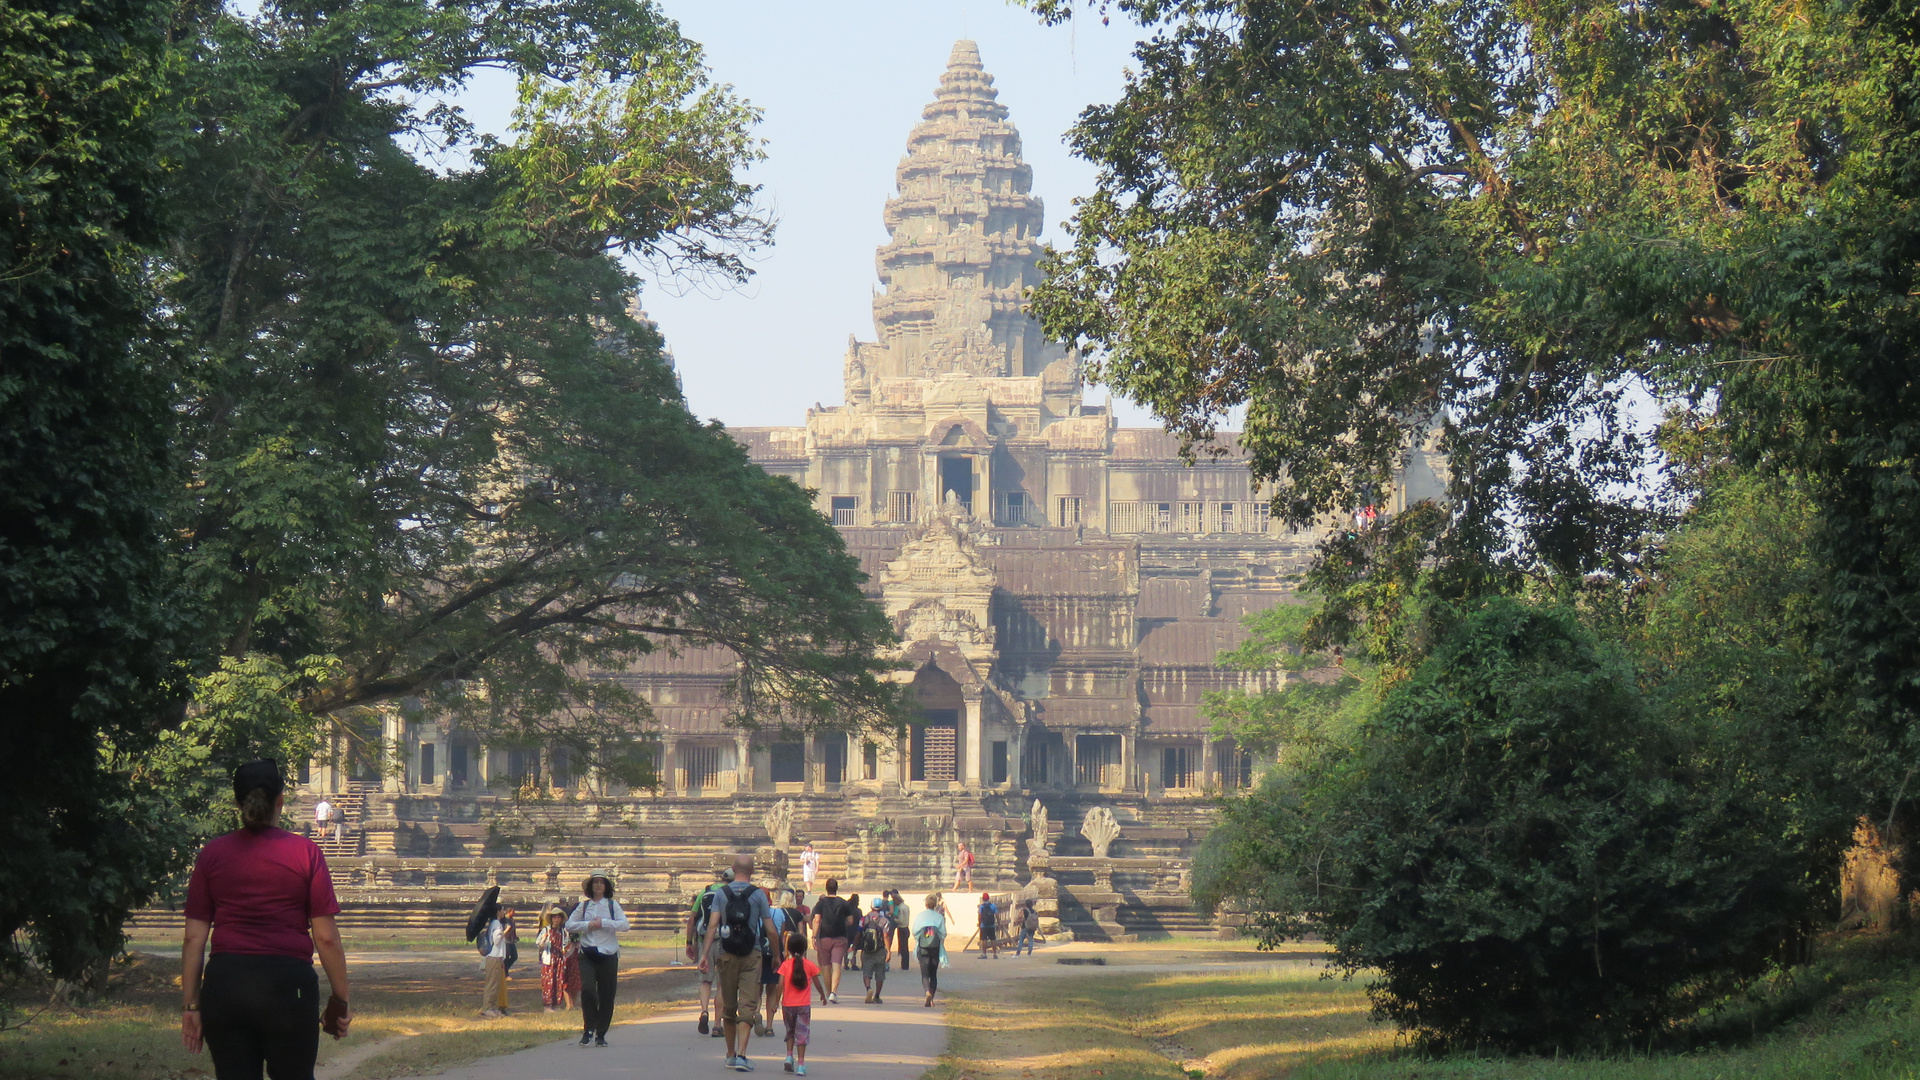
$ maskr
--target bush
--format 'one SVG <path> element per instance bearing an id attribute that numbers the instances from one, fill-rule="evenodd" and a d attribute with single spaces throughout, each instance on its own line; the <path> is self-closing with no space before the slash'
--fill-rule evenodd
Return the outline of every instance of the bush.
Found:
<path id="1" fill-rule="evenodd" d="M 1370 975 L 1375 1012 L 1430 1046 L 1485 1044 L 1515 1049 L 1590 1048 L 1641 1040 L 1793 955 L 1809 930 L 1834 859 L 1830 841 L 1796 830 L 1780 800 L 1767 798 L 1696 733 L 1651 716 L 1625 655 L 1601 643 L 1565 609 L 1497 598 L 1467 615 L 1433 612 L 1435 646 L 1343 742 L 1298 748 L 1252 795 L 1233 802 L 1204 855 L 1200 881 L 1203 901 L 1238 900 L 1254 912 L 1265 943 L 1310 932 L 1325 933 L 1344 972 Z"/>

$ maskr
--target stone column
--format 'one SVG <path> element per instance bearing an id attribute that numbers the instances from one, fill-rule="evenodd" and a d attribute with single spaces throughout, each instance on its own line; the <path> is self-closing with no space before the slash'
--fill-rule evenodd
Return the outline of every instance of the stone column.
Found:
<path id="1" fill-rule="evenodd" d="M 663 735 L 661 741 L 661 752 L 658 767 L 662 793 L 671 795 L 680 793 L 677 774 L 679 739 L 671 735 Z"/>
<path id="2" fill-rule="evenodd" d="M 742 735 L 735 738 L 737 754 L 736 783 L 736 792 L 751 792 L 754 788 L 751 741 L 749 736 Z"/>
<path id="3" fill-rule="evenodd" d="M 408 736 L 408 724 L 404 716 L 396 709 L 388 709 L 382 713 L 382 738 L 384 754 L 381 764 L 382 790 L 389 793 L 400 793 L 406 791 L 414 778 L 411 763 L 411 748 Z M 392 768 L 393 761 L 396 757 L 408 766 L 396 772 Z"/>
<path id="4" fill-rule="evenodd" d="M 824 777 L 815 771 L 821 767 L 821 758 L 816 752 L 816 735 L 805 735 L 803 739 L 803 792 L 809 793 L 824 789 Z"/>
<path id="5" fill-rule="evenodd" d="M 969 695 L 965 700 L 964 762 L 959 774 L 964 786 L 969 789 L 977 790 L 983 787 L 981 774 L 982 752 L 983 702 L 980 695 Z"/>
<path id="6" fill-rule="evenodd" d="M 1009 759 L 1008 763 L 1007 786 L 1010 790 L 1017 790 L 1025 787 L 1024 766 L 1024 750 L 1030 725 L 1017 723 L 1009 733 L 1008 748 Z"/>
<path id="7" fill-rule="evenodd" d="M 1075 789 L 1078 783 L 1077 762 L 1077 747 L 1078 731 L 1070 729 L 1062 733 L 1063 763 L 1063 773 L 1062 782 L 1056 785 L 1070 791 Z"/>
<path id="8" fill-rule="evenodd" d="M 1132 792 L 1140 790 L 1136 758 L 1138 737 L 1136 732 L 1130 731 L 1122 734 L 1122 778 L 1121 791 Z"/>
<path id="9" fill-rule="evenodd" d="M 1215 740 L 1209 735 L 1203 735 L 1202 744 L 1201 761 L 1202 787 L 1218 787 L 1218 779 Z"/>

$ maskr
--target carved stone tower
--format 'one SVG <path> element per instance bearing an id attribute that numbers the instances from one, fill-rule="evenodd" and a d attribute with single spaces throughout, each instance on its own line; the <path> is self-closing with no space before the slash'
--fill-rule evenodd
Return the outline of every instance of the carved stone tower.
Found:
<path id="1" fill-rule="evenodd" d="M 898 194 L 885 205 L 885 222 L 891 238 L 877 253 L 878 277 L 886 287 L 873 302 L 877 343 L 853 345 L 846 360 L 849 403 L 867 400 L 878 378 L 935 378 L 951 374 L 988 378 L 1035 377 L 1066 353 L 1046 342 L 1025 309 L 1025 291 L 1038 282 L 1043 205 L 1031 192 L 1031 168 L 1022 160 L 1020 139 L 971 40 L 956 43 L 934 99 L 909 137 L 907 153 L 896 170 Z"/>

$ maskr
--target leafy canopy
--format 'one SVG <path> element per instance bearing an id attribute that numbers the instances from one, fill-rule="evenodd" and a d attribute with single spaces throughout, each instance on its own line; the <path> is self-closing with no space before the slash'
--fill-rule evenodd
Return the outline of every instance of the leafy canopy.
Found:
<path id="1" fill-rule="evenodd" d="M 1566 609 L 1496 597 L 1471 612 L 1430 611 L 1436 642 L 1426 659 L 1377 697 L 1355 727 L 1302 732 L 1287 760 L 1251 796 L 1229 802 L 1222 826 L 1209 838 L 1196 876 L 1202 901 L 1238 901 L 1254 913 L 1263 944 L 1310 932 L 1325 934 L 1347 974 L 1368 974 L 1376 1013 L 1431 1045 L 1590 1048 L 1646 1037 L 1791 955 L 1791 944 L 1806 933 L 1845 830 L 1810 824 L 1751 773 L 1744 748 L 1651 710 L 1626 653 L 1600 641 Z"/>

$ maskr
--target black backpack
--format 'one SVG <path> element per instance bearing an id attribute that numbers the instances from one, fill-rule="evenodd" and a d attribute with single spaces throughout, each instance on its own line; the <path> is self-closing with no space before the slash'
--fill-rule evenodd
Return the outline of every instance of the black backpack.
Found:
<path id="1" fill-rule="evenodd" d="M 878 928 L 872 925 L 868 925 L 863 923 L 859 940 L 859 949 L 864 953 L 879 953 L 883 951 L 885 946 Z"/>
<path id="2" fill-rule="evenodd" d="M 753 952 L 756 943 L 752 927 L 752 908 L 751 901 L 755 890 L 751 888 L 737 891 L 727 887 L 725 894 L 725 905 L 719 932 L 722 949 L 734 955 L 743 956 Z"/>

